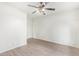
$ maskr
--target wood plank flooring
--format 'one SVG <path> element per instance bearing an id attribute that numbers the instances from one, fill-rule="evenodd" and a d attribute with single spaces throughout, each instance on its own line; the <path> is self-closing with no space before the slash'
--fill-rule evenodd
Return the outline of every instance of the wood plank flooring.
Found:
<path id="1" fill-rule="evenodd" d="M 24 46 L 17 48 L 11 50 L 0 54 L 0 56 L 79 56 L 79 49 L 77 48 L 72 47 L 58 44 L 45 41 L 36 39 L 28 39 L 28 44 Z"/>

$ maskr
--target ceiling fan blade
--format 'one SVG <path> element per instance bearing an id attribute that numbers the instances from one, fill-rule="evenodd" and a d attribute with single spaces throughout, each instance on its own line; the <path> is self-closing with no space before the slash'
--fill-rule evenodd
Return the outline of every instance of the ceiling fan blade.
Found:
<path id="1" fill-rule="evenodd" d="M 33 11 L 32 14 L 36 13 L 38 11 Z"/>
<path id="2" fill-rule="evenodd" d="M 37 6 L 29 5 L 27 6 L 38 8 Z"/>
<path id="3" fill-rule="evenodd" d="M 44 8 L 47 10 L 51 10 L 55 11 L 55 8 Z"/>

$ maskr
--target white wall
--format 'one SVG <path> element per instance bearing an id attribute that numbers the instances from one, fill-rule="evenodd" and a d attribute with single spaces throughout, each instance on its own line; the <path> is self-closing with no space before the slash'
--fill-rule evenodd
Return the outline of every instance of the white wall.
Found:
<path id="1" fill-rule="evenodd" d="M 27 38 L 31 38 L 33 35 L 33 20 L 32 22 L 33 19 L 29 16 L 31 15 L 27 14 Z"/>
<path id="2" fill-rule="evenodd" d="M 19 47 L 26 44 L 26 14 L 23 13 L 17 9 L 7 5 L 4 3 L 0 3 L 0 53 L 14 48 Z"/>
<path id="3" fill-rule="evenodd" d="M 61 44 L 68 45 L 76 47 L 79 47 L 79 9 L 78 9 L 74 7 L 75 8 L 70 7 L 67 5 L 65 9 L 66 10 L 55 11 L 56 13 L 50 15 L 44 16 L 40 16 L 33 19 L 33 37 L 40 39 L 46 40 L 52 42 L 60 43 Z M 70 8 L 69 10 L 67 7 L 67 6 Z"/>

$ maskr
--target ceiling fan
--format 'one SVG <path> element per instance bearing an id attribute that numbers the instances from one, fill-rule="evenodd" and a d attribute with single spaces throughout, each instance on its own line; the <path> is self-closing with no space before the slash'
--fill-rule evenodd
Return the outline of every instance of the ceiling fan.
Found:
<path id="1" fill-rule="evenodd" d="M 33 7 L 37 9 L 38 10 L 33 11 L 32 14 L 37 13 L 35 12 L 39 12 L 41 14 L 46 15 L 46 11 L 45 13 L 46 10 L 55 11 L 55 8 L 46 8 L 46 5 L 49 3 L 47 2 L 38 2 L 40 3 L 36 6 L 32 5 L 28 5 L 29 7 Z"/>

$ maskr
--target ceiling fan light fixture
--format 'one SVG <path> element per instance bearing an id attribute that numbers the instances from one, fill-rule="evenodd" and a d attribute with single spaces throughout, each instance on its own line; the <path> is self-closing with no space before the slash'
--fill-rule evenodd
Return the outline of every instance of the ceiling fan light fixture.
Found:
<path id="1" fill-rule="evenodd" d="M 45 11 L 45 8 L 43 8 L 42 11 Z"/>
<path id="2" fill-rule="evenodd" d="M 42 15 L 46 15 L 46 11 L 45 13 L 46 10 L 53 11 L 55 11 L 55 8 L 46 8 L 47 3 L 45 2 L 40 2 L 40 4 L 39 4 L 37 8 L 37 6 L 29 5 L 27 6 L 33 7 L 37 9 L 33 14 L 37 12 L 38 13 Z"/>

